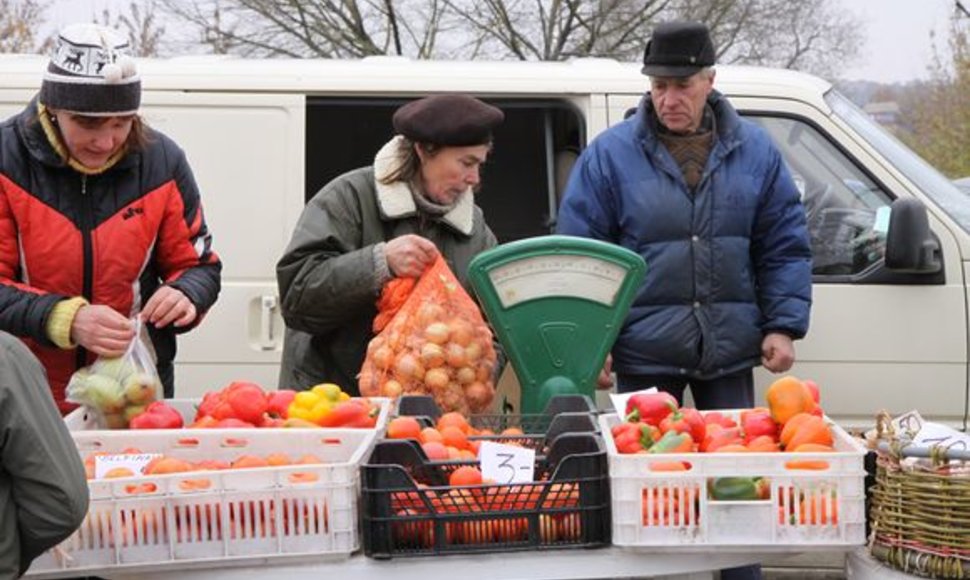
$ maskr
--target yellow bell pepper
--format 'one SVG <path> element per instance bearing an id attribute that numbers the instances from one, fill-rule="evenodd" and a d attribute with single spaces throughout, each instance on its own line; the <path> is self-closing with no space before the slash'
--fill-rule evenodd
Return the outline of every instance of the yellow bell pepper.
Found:
<path id="1" fill-rule="evenodd" d="M 351 398 L 348 394 L 342 391 L 338 385 L 331 383 L 322 383 L 314 386 L 309 390 L 297 393 L 288 409 L 288 416 L 320 424 L 326 416 L 330 414 L 334 406 L 339 402 Z"/>

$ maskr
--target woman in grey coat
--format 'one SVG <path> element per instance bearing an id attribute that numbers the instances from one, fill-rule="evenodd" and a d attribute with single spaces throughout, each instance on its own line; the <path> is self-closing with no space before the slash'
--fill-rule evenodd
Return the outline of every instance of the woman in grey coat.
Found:
<path id="1" fill-rule="evenodd" d="M 334 382 L 348 392 L 358 394 L 357 378 L 372 334 L 371 328 L 381 287 L 392 277 L 417 277 L 441 254 L 464 285 L 470 260 L 480 252 L 496 245 L 496 238 L 485 223 L 481 209 L 474 202 L 474 192 L 480 184 L 480 169 L 491 149 L 492 129 L 505 119 L 501 111 L 470 96 L 451 94 L 432 96 L 406 104 L 395 112 L 392 123 L 397 134 L 378 151 L 373 165 L 348 172 L 327 184 L 305 207 L 286 252 L 277 265 L 282 314 L 287 325 L 279 387 L 302 390 L 322 382 Z"/>

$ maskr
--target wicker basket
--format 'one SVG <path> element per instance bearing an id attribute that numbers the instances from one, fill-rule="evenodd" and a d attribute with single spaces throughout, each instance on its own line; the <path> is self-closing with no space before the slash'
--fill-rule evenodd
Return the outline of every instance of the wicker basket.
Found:
<path id="1" fill-rule="evenodd" d="M 888 415 L 883 414 L 877 420 L 877 459 L 875 484 L 871 490 L 870 520 L 871 524 L 870 550 L 873 556 L 902 571 L 924 577 L 949 579 L 970 578 L 970 455 L 965 451 L 951 451 L 938 447 L 918 447 L 908 444 L 908 434 L 895 433 Z"/>

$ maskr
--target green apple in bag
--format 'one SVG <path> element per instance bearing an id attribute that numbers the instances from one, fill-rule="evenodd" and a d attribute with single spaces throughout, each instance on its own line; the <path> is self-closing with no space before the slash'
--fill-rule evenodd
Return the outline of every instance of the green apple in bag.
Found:
<path id="1" fill-rule="evenodd" d="M 106 414 L 119 413 L 124 410 L 127 404 L 121 384 L 111 377 L 99 374 L 90 374 L 85 380 L 86 388 L 79 398 L 82 402 Z"/>
<path id="2" fill-rule="evenodd" d="M 147 373 L 136 373 L 128 375 L 123 384 L 125 397 L 130 405 L 144 405 L 155 400 L 158 386 L 154 377 Z"/>

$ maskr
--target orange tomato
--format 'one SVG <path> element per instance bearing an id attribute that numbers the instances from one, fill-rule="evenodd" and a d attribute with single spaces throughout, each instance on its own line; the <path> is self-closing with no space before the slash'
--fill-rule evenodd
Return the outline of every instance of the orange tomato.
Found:
<path id="1" fill-rule="evenodd" d="M 177 458 L 165 456 L 161 456 L 152 460 L 144 467 L 143 472 L 148 475 L 180 473 L 194 470 L 194 466 L 188 462 Z"/>
<path id="2" fill-rule="evenodd" d="M 444 445 L 440 442 L 430 441 L 421 445 L 427 457 L 432 460 L 445 460 L 449 459 L 449 453 Z"/>
<path id="3" fill-rule="evenodd" d="M 443 438 L 440 432 L 436 428 L 430 427 L 426 427 L 419 432 L 418 439 L 420 443 L 437 442 L 442 442 Z"/>
<path id="4" fill-rule="evenodd" d="M 269 466 L 269 462 L 265 459 L 261 457 L 253 455 L 242 455 L 232 462 L 231 467 L 233 469 L 256 468 Z"/>
<path id="5" fill-rule="evenodd" d="M 444 414 L 439 418 L 436 424 L 437 429 L 442 432 L 447 427 L 455 427 L 459 429 L 466 435 L 470 427 L 470 426 L 466 418 L 459 412 L 452 411 Z"/>
<path id="6" fill-rule="evenodd" d="M 483 482 L 482 474 L 479 468 L 471 466 L 461 466 L 450 474 L 449 479 L 449 486 L 458 486 L 481 485 Z"/>
<path id="7" fill-rule="evenodd" d="M 387 437 L 393 439 L 407 439 L 409 438 L 418 439 L 422 430 L 421 424 L 413 417 L 407 416 L 393 418 L 388 424 L 387 431 Z"/>
<path id="8" fill-rule="evenodd" d="M 266 461 L 269 466 L 281 466 L 290 465 L 291 461 L 289 457 L 285 454 L 281 453 L 273 453 L 266 456 Z"/>
<path id="9" fill-rule="evenodd" d="M 464 449 L 468 448 L 468 441 L 466 433 L 458 427 L 452 426 L 447 426 L 440 429 L 443 445 L 454 447 L 457 449 Z"/>

